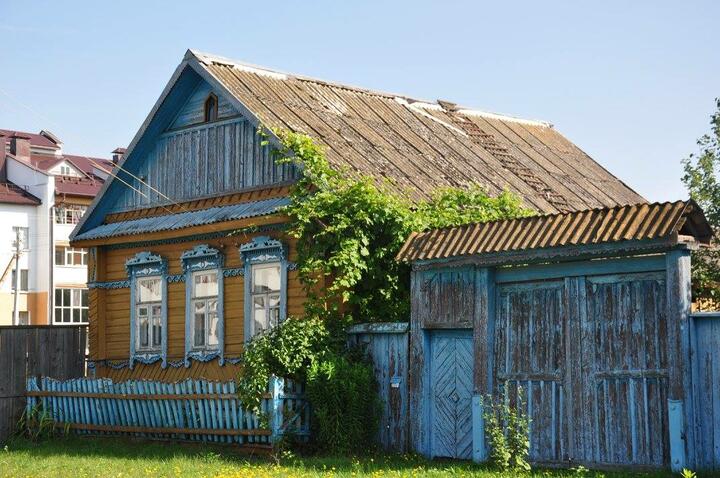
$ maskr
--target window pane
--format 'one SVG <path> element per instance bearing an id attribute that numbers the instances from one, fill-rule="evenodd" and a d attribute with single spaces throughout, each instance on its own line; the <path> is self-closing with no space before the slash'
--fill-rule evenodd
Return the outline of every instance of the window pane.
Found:
<path id="1" fill-rule="evenodd" d="M 218 292 L 217 272 L 204 272 L 194 274 L 194 292 L 193 290 L 194 297 L 204 297 L 217 296 Z"/>
<path id="2" fill-rule="evenodd" d="M 88 320 L 88 309 L 85 308 L 81 310 L 81 316 L 82 322 L 87 322 Z"/>
<path id="3" fill-rule="evenodd" d="M 279 321 L 279 308 L 273 308 L 269 311 L 270 315 L 269 322 L 270 322 L 270 326 L 274 326 L 278 325 Z"/>
<path id="4" fill-rule="evenodd" d="M 216 312 L 210 312 L 208 318 L 208 346 L 217 346 L 219 342 L 218 335 L 218 326 L 219 320 L 218 316 Z"/>
<path id="5" fill-rule="evenodd" d="M 258 334 L 268 329 L 267 315 L 264 309 L 259 309 L 255 308 L 253 315 L 253 334 Z"/>
<path id="6" fill-rule="evenodd" d="M 59 307 L 55 307 L 54 312 L 54 318 L 55 322 L 60 322 L 62 319 L 62 309 Z"/>
<path id="7" fill-rule="evenodd" d="M 147 278 L 143 279 L 139 279 L 137 283 L 138 285 L 138 302 L 153 302 L 161 300 L 161 280 L 158 278 Z"/>
<path id="8" fill-rule="evenodd" d="M 55 289 L 55 305 L 57 306 L 61 306 L 62 304 L 62 289 Z"/>
<path id="9" fill-rule="evenodd" d="M 64 289 L 62 290 L 63 300 L 63 304 L 64 306 L 68 306 L 71 304 L 71 300 L 70 296 L 71 294 L 71 290 L 69 289 Z"/>
<path id="10" fill-rule="evenodd" d="M 72 295 L 72 306 L 75 307 L 79 307 L 81 302 L 80 301 L 80 293 L 81 291 L 77 289 L 74 289 L 71 291 Z"/>
<path id="11" fill-rule="evenodd" d="M 88 290 L 86 289 L 82 289 L 81 292 L 81 305 L 84 307 L 88 307 Z"/>
<path id="12" fill-rule="evenodd" d="M 280 295 L 278 294 L 273 294 L 269 296 L 269 307 L 279 307 L 280 303 Z"/>
<path id="13" fill-rule="evenodd" d="M 138 315 L 139 333 L 139 347 L 148 347 L 149 343 L 149 326 L 148 319 L 147 315 Z"/>
<path id="14" fill-rule="evenodd" d="M 66 323 L 69 323 L 71 319 L 71 309 L 67 308 L 63 308 L 63 319 L 62 321 Z"/>
<path id="15" fill-rule="evenodd" d="M 76 323 L 79 322 L 80 322 L 80 309 L 78 308 L 74 308 L 76 309 L 72 309 L 72 322 Z"/>
<path id="16" fill-rule="evenodd" d="M 153 316 L 153 347 L 157 347 L 161 345 L 161 324 L 159 315 L 157 316 Z"/>
<path id="17" fill-rule="evenodd" d="M 278 264 L 271 265 L 253 266 L 252 281 L 254 293 L 272 291 L 280 291 L 280 265 Z"/>
<path id="18" fill-rule="evenodd" d="M 205 305 L 203 301 L 195 302 L 194 311 L 194 346 L 205 346 Z"/>
<path id="19" fill-rule="evenodd" d="M 76 265 L 81 265 L 82 261 L 81 254 L 80 252 L 74 252 L 73 260 L 73 264 Z"/>
<path id="20" fill-rule="evenodd" d="M 87 254 L 85 251 L 82 255 L 82 265 L 87 265 Z"/>
<path id="21" fill-rule="evenodd" d="M 64 248 L 60 247 L 56 247 L 55 252 L 55 264 L 58 265 L 65 265 L 65 261 Z"/>

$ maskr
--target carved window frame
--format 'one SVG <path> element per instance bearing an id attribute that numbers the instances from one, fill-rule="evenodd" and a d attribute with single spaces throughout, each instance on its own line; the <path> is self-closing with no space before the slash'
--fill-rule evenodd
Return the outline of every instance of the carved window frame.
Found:
<path id="1" fill-rule="evenodd" d="M 167 292 L 168 275 L 167 270 L 167 261 L 159 255 L 148 252 L 141 252 L 126 261 L 125 265 L 128 276 L 130 288 L 130 348 L 129 367 L 133 368 L 135 362 L 149 364 L 161 361 L 162 368 L 167 368 L 167 353 L 168 341 L 167 318 L 168 311 Z M 138 278 L 150 277 L 159 276 L 161 280 L 161 346 L 159 352 L 143 352 L 137 351 L 137 346 L 136 287 Z"/>
<path id="2" fill-rule="evenodd" d="M 287 277 L 290 264 L 287 259 L 287 248 L 281 241 L 265 236 L 258 236 L 246 244 L 242 244 L 239 248 L 244 270 L 244 343 L 249 342 L 252 338 L 252 280 L 252 266 L 260 264 L 280 263 L 280 309 L 278 323 L 282 323 L 287 317 Z"/>
<path id="3" fill-rule="evenodd" d="M 224 275 L 223 267 L 224 263 L 224 255 L 218 250 L 206 244 L 202 244 L 184 252 L 181 256 L 182 265 L 185 277 L 185 308 L 186 312 L 185 321 L 185 349 L 184 366 L 189 368 L 191 359 L 205 362 L 218 358 L 220 366 L 224 364 Z M 217 308 L 218 320 L 218 346 L 216 350 L 195 348 L 193 344 L 193 311 L 192 307 L 193 291 L 193 273 L 200 271 L 213 271 L 217 272 L 218 288 Z"/>

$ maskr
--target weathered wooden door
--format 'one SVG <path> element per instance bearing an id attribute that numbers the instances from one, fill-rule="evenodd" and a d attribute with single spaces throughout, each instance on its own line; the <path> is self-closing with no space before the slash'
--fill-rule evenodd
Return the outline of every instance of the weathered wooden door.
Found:
<path id="1" fill-rule="evenodd" d="M 575 459 L 610 464 L 644 464 L 661 465 L 669 463 L 669 452 L 667 410 L 668 384 L 666 293 L 664 274 L 660 273 L 626 274 L 571 279 L 578 284 L 579 296 L 569 293 L 570 298 L 585 296 L 586 311 L 570 322 L 571 340 L 580 339 L 579 349 L 571 350 L 569 357 L 574 358 L 577 367 L 571 375 L 575 392 L 572 397 L 574 413 L 570 417 L 575 426 Z"/>
<path id="2" fill-rule="evenodd" d="M 521 389 L 523 401 L 530 419 L 530 458 L 536 461 L 560 461 L 567 457 L 567 426 L 564 414 L 565 355 L 563 294 L 563 280 L 502 285 L 499 289 L 495 345 L 495 374 L 497 387 L 496 401 L 503 398 L 502 390 L 507 389 L 511 404 L 517 404 L 518 394 Z"/>
<path id="3" fill-rule="evenodd" d="M 446 457 L 468 459 L 472 458 L 472 412 L 471 405 L 473 385 L 473 367 L 472 330 L 438 330 L 430 333 L 430 437 L 430 448 L 432 457 Z"/>
<path id="4" fill-rule="evenodd" d="M 666 298 L 665 281 L 662 273 L 646 273 L 571 277 L 562 279 L 508 283 L 498 285 L 493 364 L 496 400 L 506 388 L 512 402 L 516 403 L 518 387 L 522 387 L 526 412 L 530 418 L 531 459 L 537 461 L 567 461 L 610 464 L 666 464 L 669 460 L 667 409 L 668 396 Z"/>

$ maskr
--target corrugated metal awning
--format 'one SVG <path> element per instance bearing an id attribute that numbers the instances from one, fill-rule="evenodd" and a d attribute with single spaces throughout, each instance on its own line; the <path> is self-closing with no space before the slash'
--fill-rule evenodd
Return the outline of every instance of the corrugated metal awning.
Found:
<path id="1" fill-rule="evenodd" d="M 641 204 L 531 217 L 518 219 L 497 221 L 436 230 L 412 234 L 396 257 L 398 261 L 434 260 L 468 255 L 491 254 L 568 246 L 592 245 L 625 241 L 638 241 L 669 238 L 674 234 L 685 234 L 693 237 L 699 242 L 708 244 L 712 237 L 712 231 L 701 209 L 692 201 L 679 201 L 670 203 Z"/>
<path id="2" fill-rule="evenodd" d="M 73 240 L 78 241 L 157 232 L 191 227 L 268 215 L 276 212 L 280 208 L 288 204 L 290 199 L 286 197 L 281 197 L 263 200 L 210 208 L 206 209 L 123 221 L 102 225 L 78 235 Z"/>

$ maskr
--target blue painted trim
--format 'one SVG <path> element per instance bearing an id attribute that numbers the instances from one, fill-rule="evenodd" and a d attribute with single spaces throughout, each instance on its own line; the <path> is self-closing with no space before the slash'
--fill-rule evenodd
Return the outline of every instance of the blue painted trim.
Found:
<path id="1" fill-rule="evenodd" d="M 283 408 L 284 382 L 282 378 L 272 376 L 270 380 L 271 404 L 272 411 L 271 420 L 271 442 L 273 443 L 277 442 L 282 434 L 283 422 Z"/>
<path id="2" fill-rule="evenodd" d="M 206 244 L 200 244 L 182 254 L 181 259 L 184 272 L 185 288 L 185 308 L 186 312 L 185 323 L 185 350 L 184 363 L 185 367 L 190 367 L 190 359 L 206 362 L 218 357 L 221 367 L 224 363 L 224 273 L 223 269 L 224 257 L 220 251 Z M 217 270 L 218 296 L 217 302 L 218 326 L 217 332 L 218 338 L 218 348 L 206 348 L 198 349 L 193 346 L 193 326 L 192 291 L 193 284 L 192 275 L 195 271 Z"/>
<path id="3" fill-rule="evenodd" d="M 674 400 L 668 399 L 668 418 L 669 430 L 670 452 L 671 468 L 673 472 L 680 472 L 686 467 L 684 417 L 683 404 L 683 400 Z"/>
<path id="4" fill-rule="evenodd" d="M 496 269 L 496 283 L 528 281 L 557 278 L 624 273 L 640 273 L 656 271 L 662 271 L 666 270 L 665 255 L 657 255 L 655 256 L 631 257 L 625 258 L 575 262 L 541 265 L 500 268 Z"/>
<path id="5" fill-rule="evenodd" d="M 90 282 L 86 285 L 90 289 L 109 289 L 130 288 L 130 280 L 124 280 L 122 281 L 96 282 Z"/>
<path id="6" fill-rule="evenodd" d="M 198 234 L 180 237 L 170 238 L 149 241 L 127 242 L 102 246 L 108 250 L 116 250 L 141 247 L 146 248 L 161 245 L 184 243 L 192 241 L 203 240 L 209 240 L 236 236 L 235 231 L 227 230 L 229 231 L 223 231 L 210 233 Z M 282 230 L 287 229 L 288 223 L 277 223 L 275 224 L 270 224 L 253 227 L 253 231 L 258 233 Z"/>
<path id="7" fill-rule="evenodd" d="M 352 334 L 399 334 L 408 332 L 409 328 L 409 323 L 405 322 L 386 322 L 384 323 L 370 323 L 353 325 L 346 330 L 347 333 Z"/>
<path id="8" fill-rule="evenodd" d="M 144 251 L 138 253 L 126 261 L 125 265 L 129 278 L 130 292 L 130 351 L 129 366 L 132 370 L 134 362 L 149 364 L 162 361 L 162 368 L 167 368 L 167 317 L 168 313 L 167 292 L 168 275 L 167 270 L 167 261 L 159 255 Z M 136 348 L 136 278 L 149 276 L 161 276 L 161 348 L 160 353 L 153 352 L 147 353 L 137 353 Z"/>
<path id="9" fill-rule="evenodd" d="M 485 430 L 484 413 L 481 395 L 475 394 L 472 399 L 472 408 L 473 460 L 474 462 L 478 463 L 486 461 L 488 456 L 488 452 L 485 439 Z"/>
<path id="10" fill-rule="evenodd" d="M 287 249 L 279 240 L 273 239 L 267 236 L 257 236 L 247 243 L 241 245 L 239 249 L 244 268 L 244 312 L 245 316 L 244 325 L 244 342 L 247 343 L 251 338 L 252 303 L 251 298 L 251 284 L 252 280 L 251 267 L 256 264 L 263 264 L 276 262 L 280 263 L 281 282 L 280 301 L 280 314 L 279 321 L 282 322 L 287 318 L 287 272 L 290 264 L 287 259 Z"/>

